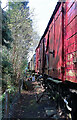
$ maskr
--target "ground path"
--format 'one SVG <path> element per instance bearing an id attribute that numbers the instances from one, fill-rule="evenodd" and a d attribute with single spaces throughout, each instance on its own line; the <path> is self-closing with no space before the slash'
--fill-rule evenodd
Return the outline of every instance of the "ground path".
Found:
<path id="1" fill-rule="evenodd" d="M 53 100 L 52 102 L 46 97 L 44 97 L 41 101 L 40 100 L 38 104 L 36 101 L 36 93 L 38 93 L 38 90 L 39 88 L 42 93 L 43 91 L 43 89 L 39 87 L 36 86 L 38 86 L 37 82 L 32 82 L 32 84 L 34 88 L 35 89 L 27 90 L 29 91 L 24 90 L 22 91 L 20 99 L 17 100 L 13 105 L 12 110 L 10 110 L 9 114 L 9 118 L 18 118 L 16 119 L 20 118 L 19 119 L 23 118 L 21 119 L 32 118 L 48 118 L 50 117 L 46 115 L 46 109 L 49 107 L 53 108 L 53 109 L 56 113 L 57 114 L 55 106 L 57 105 L 55 104 Z M 58 119 L 59 115 L 58 117 L 53 117 L 55 118 L 57 118 L 53 120 L 59 120 Z M 52 120 L 54 119 L 50 119 Z M 64 120 L 63 118 L 62 120 Z"/>

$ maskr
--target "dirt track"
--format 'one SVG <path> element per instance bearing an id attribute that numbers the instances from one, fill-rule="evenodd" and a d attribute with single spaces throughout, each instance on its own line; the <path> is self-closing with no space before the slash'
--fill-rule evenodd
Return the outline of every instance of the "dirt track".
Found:
<path id="1" fill-rule="evenodd" d="M 44 89 L 39 86 L 37 82 L 32 82 L 31 85 L 32 83 L 32 87 L 35 89 L 30 88 L 32 89 L 27 91 L 25 90 L 22 91 L 20 99 L 19 99 L 13 104 L 12 108 L 9 113 L 9 117 L 10 119 L 15 118 L 21 118 L 19 119 L 23 118 L 21 119 L 32 118 L 47 118 L 45 119 L 50 118 L 48 119 L 55 120 L 60 120 L 61 117 L 61 120 L 70 120 L 68 119 L 63 119 L 65 118 L 64 116 L 62 117 L 59 116 L 59 114 L 56 109 L 56 104 L 53 100 L 49 100 L 48 96 L 45 96 L 42 98 L 40 100 L 37 104 L 36 99 L 36 95 L 37 93 L 39 97 L 40 96 L 44 90 Z M 47 109 L 52 109 L 53 111 L 52 115 L 50 116 L 47 115 L 46 112 Z M 52 118 L 54 118 L 54 119 L 50 119 Z"/>

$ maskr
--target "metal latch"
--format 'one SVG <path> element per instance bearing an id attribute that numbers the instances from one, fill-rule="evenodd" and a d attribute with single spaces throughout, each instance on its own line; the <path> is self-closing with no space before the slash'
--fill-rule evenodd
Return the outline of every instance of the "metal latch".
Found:
<path id="1" fill-rule="evenodd" d="M 55 57 L 55 50 L 50 50 L 49 53 L 54 55 L 52 56 Z"/>

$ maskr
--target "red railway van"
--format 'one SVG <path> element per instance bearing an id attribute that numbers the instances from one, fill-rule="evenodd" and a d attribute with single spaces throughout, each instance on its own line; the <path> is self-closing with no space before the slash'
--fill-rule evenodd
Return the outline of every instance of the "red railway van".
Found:
<path id="1" fill-rule="evenodd" d="M 36 69 L 38 65 L 38 71 L 42 74 L 47 74 L 47 75 L 52 77 L 53 78 L 59 79 L 63 81 L 65 81 L 65 80 L 77 83 L 77 3 L 76 1 L 70 2 L 70 0 L 67 0 L 69 1 L 62 3 L 64 2 L 58 2 L 52 15 L 49 22 L 47 27 L 42 37 L 36 50 L 36 63 L 37 61 Z M 40 60 L 40 64 L 39 62 Z"/>

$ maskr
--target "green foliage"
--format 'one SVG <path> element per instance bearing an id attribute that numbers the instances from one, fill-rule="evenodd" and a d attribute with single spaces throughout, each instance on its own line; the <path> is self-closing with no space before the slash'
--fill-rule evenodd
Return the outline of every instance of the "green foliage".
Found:
<path id="1" fill-rule="evenodd" d="M 2 51 L 2 73 L 7 74 L 12 72 L 13 71 L 12 66 L 12 64 L 8 57 L 9 57 L 8 50 L 4 47 Z"/>
<path id="2" fill-rule="evenodd" d="M 27 63 L 27 60 L 23 60 L 22 62 L 21 69 L 24 70 L 27 65 L 28 61 Z"/>
<path id="3" fill-rule="evenodd" d="M 4 45 L 8 48 L 10 48 L 10 45 L 13 40 L 11 33 L 11 31 L 8 27 L 7 21 L 8 23 L 9 19 L 7 16 L 7 14 L 3 9 L 2 11 L 2 45 Z"/>
<path id="4" fill-rule="evenodd" d="M 12 52 L 13 68 L 14 74 L 18 75 L 19 73 L 22 76 L 21 74 L 24 72 L 22 72 L 25 67 L 27 64 L 27 57 L 29 50 L 30 47 L 33 41 L 33 37 L 32 39 L 33 33 L 32 20 L 30 16 L 31 16 L 29 11 L 28 2 L 27 0 L 24 2 L 9 2 L 9 7 L 7 11 L 10 17 L 10 22 L 9 20 L 8 25 L 12 32 L 12 35 L 14 39 L 12 46 L 13 50 L 12 48 Z"/>
<path id="5" fill-rule="evenodd" d="M 33 45 L 34 43 L 34 48 L 38 42 L 37 41 L 37 33 L 35 32 L 34 31 L 32 26 L 33 22 L 31 18 L 32 14 L 31 12 L 30 14 L 28 3 L 29 3 L 28 0 L 25 0 L 25 2 L 9 2 L 8 10 L 6 11 L 2 10 L 2 93 L 3 93 L 1 97 L 0 96 L 0 100 L 3 100 L 3 106 L 5 103 L 5 94 L 6 88 L 9 92 L 10 96 L 10 101 L 12 101 L 13 97 L 14 94 L 15 96 L 15 91 L 19 90 L 18 89 L 18 85 L 20 77 L 23 79 L 24 79 L 25 73 L 24 75 L 24 70 L 27 65 L 28 59 L 27 61 L 28 56 L 28 52 L 29 53 L 31 49 L 30 49 Z M 11 48 L 12 49 L 7 49 L 7 48 Z M 30 84 L 29 85 L 30 87 Z"/>
<path id="6" fill-rule="evenodd" d="M 2 81 L 3 87 L 2 85 L 3 93 L 6 89 L 10 89 L 9 90 L 15 87 L 16 89 L 19 82 L 18 80 L 21 79 L 18 77 L 23 77 L 24 75 L 24 70 L 27 65 L 27 57 L 31 47 L 32 47 L 35 42 L 34 48 L 35 47 L 37 43 L 37 34 L 38 33 L 34 32 L 32 25 L 33 22 L 31 18 L 32 15 L 29 10 L 28 2 L 27 0 L 24 2 L 9 2 L 8 10 L 6 12 L 2 10 L 2 36 L 3 34 L 2 41 L 3 48 L 2 55 Z M 7 48 L 11 47 L 11 49 L 6 49 L 7 46 Z M 36 41 L 34 41 L 35 39 Z"/>
<path id="7" fill-rule="evenodd" d="M 13 85 L 14 87 L 14 82 L 13 78 L 12 78 L 14 74 L 13 73 L 13 66 L 11 60 L 9 58 L 10 55 L 8 49 L 7 51 L 6 47 L 3 47 L 2 56 L 2 93 L 4 93 L 6 89 L 12 88 Z"/>

